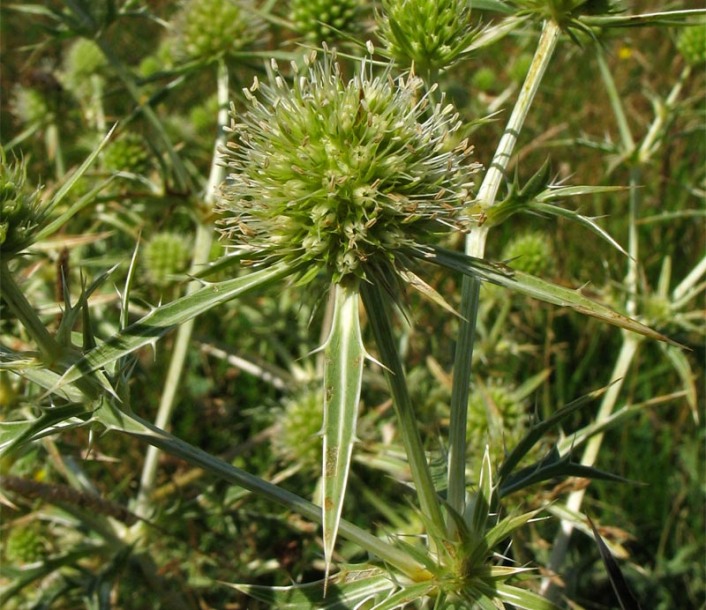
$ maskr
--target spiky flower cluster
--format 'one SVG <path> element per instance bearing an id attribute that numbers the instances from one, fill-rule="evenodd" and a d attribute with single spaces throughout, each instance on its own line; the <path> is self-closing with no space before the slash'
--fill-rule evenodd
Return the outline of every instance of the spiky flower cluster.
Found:
<path id="1" fill-rule="evenodd" d="M 10 257 L 17 254 L 32 244 L 34 233 L 46 218 L 46 207 L 41 203 L 39 190 L 28 192 L 25 185 L 26 181 L 26 173 L 24 165 L 20 164 L 8 165 L 5 160 L 4 155 L 0 154 L 0 259 L 4 256 Z"/>
<path id="2" fill-rule="evenodd" d="M 687 63 L 688 64 L 694 66 L 701 64 L 706 63 L 706 23 L 702 23 L 684 28 L 677 41 L 677 47 Z"/>
<path id="3" fill-rule="evenodd" d="M 467 0 L 382 0 L 383 12 L 379 21 L 379 36 L 388 54 L 398 62 L 404 65 L 414 65 L 420 75 L 448 68 L 468 53 L 468 49 L 476 34 L 471 22 L 471 2 Z"/>
<path id="4" fill-rule="evenodd" d="M 547 236 L 540 232 L 528 232 L 513 238 L 504 248 L 502 254 L 502 259 L 510 264 L 514 269 L 535 275 L 543 275 L 551 269 L 553 262 L 553 251 Z"/>
<path id="5" fill-rule="evenodd" d="M 277 433 L 273 438 L 273 448 L 276 454 L 284 461 L 300 464 L 304 472 L 321 472 L 321 454 L 323 441 L 320 432 L 323 413 L 323 396 L 320 388 L 313 389 L 307 388 L 295 395 L 284 400 L 284 410 L 278 418 L 277 424 L 278 428 Z"/>
<path id="6" fill-rule="evenodd" d="M 122 171 L 137 174 L 143 174 L 149 169 L 150 161 L 149 152 L 142 137 L 139 134 L 128 132 L 121 135 L 119 139 L 111 143 L 105 150 L 103 160 L 103 165 L 106 170 L 116 172 Z"/>
<path id="7" fill-rule="evenodd" d="M 211 59 L 240 52 L 256 40 L 262 31 L 263 25 L 254 12 L 251 2 L 247 0 L 186 0 L 175 19 L 175 52 L 177 56 L 193 59 Z"/>
<path id="8" fill-rule="evenodd" d="M 68 49 L 64 59 L 63 66 L 62 84 L 79 98 L 85 97 L 90 91 L 90 79 L 94 76 L 100 75 L 106 66 L 107 61 L 101 50 L 93 40 L 78 38 Z"/>
<path id="9" fill-rule="evenodd" d="M 169 285 L 175 281 L 175 276 L 186 271 L 191 257 L 191 246 L 189 240 L 178 234 L 169 232 L 162 232 L 154 235 L 145 246 L 143 257 L 147 279 L 154 285 L 161 288 Z"/>
<path id="10" fill-rule="evenodd" d="M 270 83 L 260 87 L 257 81 L 246 93 L 252 103 L 250 110 L 231 125 L 236 141 L 229 144 L 226 160 L 233 171 L 222 188 L 223 232 L 239 246 L 252 251 L 255 262 L 285 261 L 294 265 L 307 266 L 301 281 L 307 281 L 324 271 L 335 283 L 350 275 L 365 279 L 375 275 L 387 278 L 405 265 L 405 254 L 412 247 L 427 243 L 436 234 L 463 223 L 457 212 L 467 203 L 474 166 L 464 165 L 471 151 L 465 141 L 458 142 L 459 119 L 451 106 L 433 103 L 429 94 L 421 94 L 419 80 L 414 75 L 394 81 L 389 72 L 373 77 L 370 62 L 363 61 L 355 76 L 346 83 L 332 53 L 325 53 L 322 61 L 310 56 L 305 74 L 297 75 L 289 86 L 274 64 Z"/>
<path id="11" fill-rule="evenodd" d="M 290 17 L 297 32 L 309 39 L 317 43 L 328 41 L 337 36 L 337 32 L 346 32 L 354 29 L 361 4 L 360 0 L 292 0 L 290 4 Z"/>

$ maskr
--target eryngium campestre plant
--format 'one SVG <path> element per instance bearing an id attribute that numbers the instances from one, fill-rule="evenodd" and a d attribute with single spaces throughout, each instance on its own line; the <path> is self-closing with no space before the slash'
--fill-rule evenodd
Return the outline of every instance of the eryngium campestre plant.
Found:
<path id="1" fill-rule="evenodd" d="M 373 77 L 371 63 L 363 60 L 355 76 L 346 83 L 333 53 L 326 52 L 320 61 L 310 54 L 304 74 L 296 74 L 291 85 L 283 78 L 274 62 L 270 83 L 261 85 L 256 81 L 246 93 L 252 106 L 241 118 L 233 115 L 231 127 L 236 139 L 227 146 L 226 159 L 232 171 L 222 189 L 223 231 L 232 242 L 251 252 L 253 261 L 262 264 L 283 261 L 303 269 L 302 283 L 322 274 L 337 284 L 345 278 L 378 279 L 387 285 L 406 264 L 411 247 L 427 244 L 434 235 L 465 223 L 458 213 L 470 199 L 470 176 L 475 168 L 466 164 L 471 148 L 457 136 L 460 123 L 452 107 L 432 100 L 432 92 L 422 93 L 420 80 L 412 74 L 394 81 L 389 71 Z"/>

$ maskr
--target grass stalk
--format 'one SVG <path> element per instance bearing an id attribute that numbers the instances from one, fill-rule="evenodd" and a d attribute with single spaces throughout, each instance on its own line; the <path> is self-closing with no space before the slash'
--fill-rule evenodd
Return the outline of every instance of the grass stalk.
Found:
<path id="1" fill-rule="evenodd" d="M 449 452 L 447 478 L 448 482 L 448 501 L 451 508 L 461 515 L 465 510 L 465 484 L 467 408 L 470 390 L 470 374 L 477 317 L 480 283 L 477 279 L 463 276 L 460 311 L 463 317 L 460 324 L 454 363 L 454 380 L 452 390 L 449 441 Z M 546 21 L 543 28 L 534 56 L 505 130 L 481 185 L 474 205 L 478 205 L 483 212 L 494 205 L 500 185 L 504 179 L 508 164 L 530 108 L 551 59 L 561 31 L 560 27 L 553 21 Z M 481 222 L 471 228 L 466 240 L 466 254 L 480 258 L 484 256 L 488 228 Z M 448 529 L 453 530 L 453 522 L 449 521 Z"/>
<path id="2" fill-rule="evenodd" d="M 178 327 L 170 364 L 165 381 L 155 422 L 158 428 L 165 429 L 169 426 L 176 403 L 176 396 L 180 385 L 189 348 L 195 320 L 192 318 Z M 218 64 L 217 87 L 219 133 L 215 142 L 212 162 L 204 202 L 209 212 L 214 204 L 216 188 L 225 178 L 225 168 L 219 164 L 219 148 L 225 145 L 225 135 L 223 128 L 228 122 L 229 82 L 228 70 L 224 62 L 220 60 Z M 154 489 L 160 453 L 158 447 L 150 446 L 147 451 L 140 481 L 140 486 L 135 505 L 135 512 L 142 517 L 148 517 L 151 493 Z M 206 215 L 206 221 L 199 220 L 197 225 L 193 256 L 190 272 L 194 274 L 199 273 L 208 262 L 213 239 L 213 228 L 206 213 L 199 215 L 199 219 Z M 187 295 L 192 293 L 202 285 L 197 281 L 191 281 L 186 288 Z M 138 522 L 136 527 L 141 529 L 144 522 Z"/>
<path id="3" fill-rule="evenodd" d="M 386 367 L 385 373 L 393 396 L 393 403 L 412 476 L 422 511 L 439 533 L 444 532 L 444 521 L 441 511 L 440 502 L 435 489 L 422 443 L 416 418 L 406 384 L 404 372 L 392 333 L 388 307 L 380 288 L 366 283 L 361 284 L 361 294 L 369 319 L 369 323 L 379 350 L 382 364 Z"/>

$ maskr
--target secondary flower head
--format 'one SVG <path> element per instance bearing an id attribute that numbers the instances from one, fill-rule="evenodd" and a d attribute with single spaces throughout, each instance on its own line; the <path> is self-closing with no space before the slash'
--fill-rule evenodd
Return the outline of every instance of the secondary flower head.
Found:
<path id="1" fill-rule="evenodd" d="M 467 55 L 471 44 L 478 33 L 471 23 L 471 2 L 467 0 L 382 0 L 383 13 L 378 15 L 380 29 L 379 34 L 387 54 L 397 61 L 405 65 L 413 64 L 422 74 L 447 69 Z"/>
<path id="2" fill-rule="evenodd" d="M 39 190 L 29 191 L 26 187 L 26 170 L 24 164 L 20 163 L 10 164 L 6 163 L 4 152 L 0 148 L 0 258 L 5 257 L 9 258 L 18 254 L 33 243 L 35 234 L 45 221 L 47 214 L 47 209 L 41 200 L 41 194 Z"/>
<path id="3" fill-rule="evenodd" d="M 389 71 L 373 77 L 371 64 L 363 60 L 354 78 L 344 81 L 334 54 L 326 51 L 319 62 L 312 53 L 303 74 L 296 74 L 291 86 L 280 74 L 275 63 L 269 84 L 256 83 L 245 93 L 252 103 L 249 111 L 231 122 L 236 141 L 229 143 L 226 159 L 233 171 L 222 188 L 223 232 L 236 244 L 250 251 L 256 263 L 284 261 L 298 267 L 305 282 L 324 272 L 334 283 L 354 276 L 362 279 L 385 278 L 404 267 L 410 248 L 429 243 L 436 233 L 464 224 L 458 213 L 470 199 L 470 178 L 475 166 L 465 164 L 471 148 L 456 135 L 460 124 L 451 106 L 433 102 L 430 93 L 422 94 L 420 81 L 413 75 L 394 81 Z"/>

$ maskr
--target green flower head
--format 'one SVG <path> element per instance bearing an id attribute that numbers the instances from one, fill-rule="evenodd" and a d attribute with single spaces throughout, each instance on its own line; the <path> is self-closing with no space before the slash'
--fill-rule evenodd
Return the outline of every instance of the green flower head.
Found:
<path id="1" fill-rule="evenodd" d="M 186 0 L 175 18 L 174 41 L 175 55 L 189 59 L 211 59 L 221 56 L 231 56 L 241 52 L 257 40 L 263 30 L 263 23 L 256 15 L 252 3 L 248 0 Z"/>
<path id="2" fill-rule="evenodd" d="M 460 123 L 451 106 L 433 102 L 430 93 L 420 93 L 421 81 L 413 75 L 394 81 L 389 71 L 373 77 L 371 63 L 363 59 L 355 77 L 345 82 L 333 53 L 326 52 L 320 62 L 311 54 L 304 73 L 296 75 L 290 86 L 274 65 L 270 83 L 260 86 L 257 81 L 246 93 L 251 102 L 250 110 L 231 125 L 236 141 L 229 143 L 225 158 L 232 171 L 222 188 L 223 232 L 233 243 L 252 253 L 252 259 L 259 263 L 283 261 L 296 266 L 305 282 L 323 272 L 336 283 L 347 277 L 387 277 L 404 267 L 409 250 L 428 243 L 435 234 L 464 224 L 458 213 L 470 199 L 470 177 L 476 167 L 466 164 L 471 148 L 456 136 Z"/>
<path id="3" fill-rule="evenodd" d="M 26 173 L 25 166 L 20 163 L 11 165 L 6 163 L 4 153 L 0 149 L 0 257 L 11 257 L 18 254 L 33 243 L 35 234 L 46 219 L 47 211 L 46 206 L 41 202 L 39 189 L 30 193 L 26 188 Z"/>
<path id="4" fill-rule="evenodd" d="M 687 64 L 694 66 L 701 64 L 706 63 L 706 23 L 700 23 L 685 28 L 678 37 L 677 42 L 677 47 L 684 58 Z"/>
<path id="5" fill-rule="evenodd" d="M 361 8 L 361 0 L 290 0 L 290 17 L 297 32 L 314 42 L 319 43 L 338 37 L 338 32 L 344 33 L 354 31 L 358 23 L 357 19 Z"/>
<path id="6" fill-rule="evenodd" d="M 379 34 L 388 55 L 404 65 L 413 65 L 421 74 L 446 69 L 467 55 L 469 46 L 478 33 L 471 23 L 471 2 L 467 0 L 382 0 L 383 13 L 379 18 Z"/>

